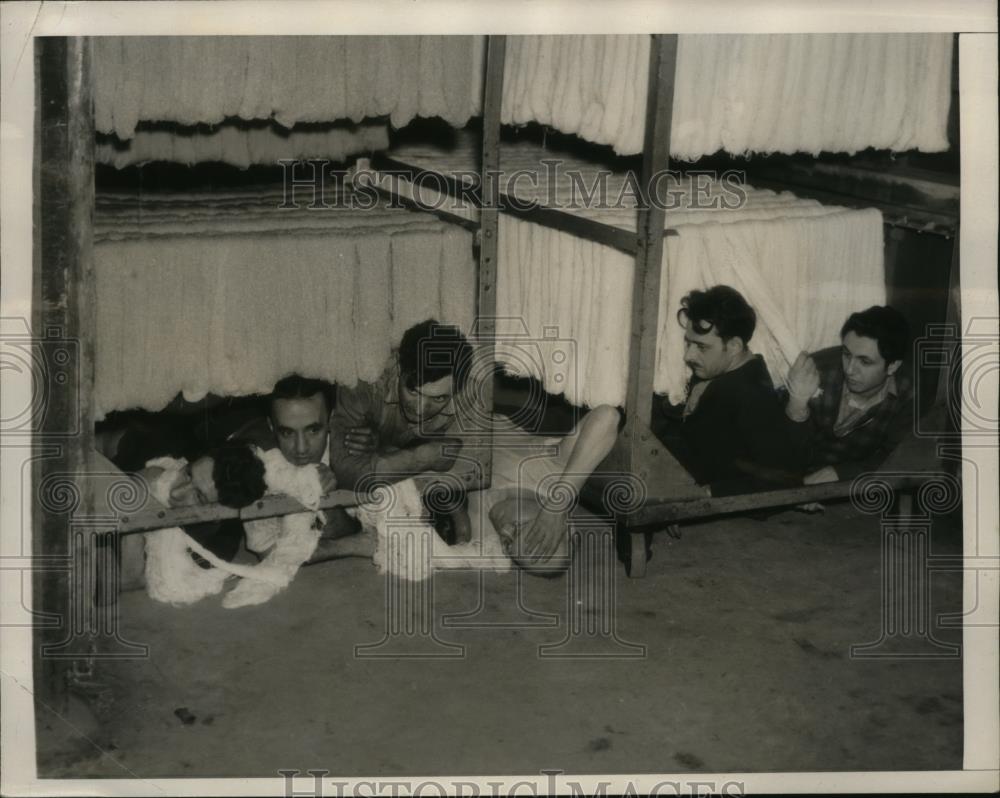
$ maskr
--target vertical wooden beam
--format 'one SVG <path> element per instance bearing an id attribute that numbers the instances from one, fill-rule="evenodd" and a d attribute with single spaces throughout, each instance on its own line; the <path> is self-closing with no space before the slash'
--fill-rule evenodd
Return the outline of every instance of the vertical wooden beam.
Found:
<path id="1" fill-rule="evenodd" d="M 963 333 L 961 320 L 960 243 L 960 223 L 956 225 L 952 242 L 952 252 L 949 271 L 945 321 L 947 325 L 953 326 L 956 336 L 953 353 L 953 362 L 959 365 L 961 361 L 961 338 Z M 943 405 L 949 401 L 960 402 L 959 396 L 952 396 L 951 385 L 961 386 L 960 375 L 952 375 L 952 368 L 960 368 L 960 365 L 952 366 L 952 360 L 943 364 L 938 374 L 935 397 L 935 403 Z M 960 407 L 948 408 L 947 419 L 960 418 Z M 919 368 L 919 363 L 914 363 L 915 370 Z"/>
<path id="2" fill-rule="evenodd" d="M 641 189 L 644 202 L 637 215 L 637 252 L 635 260 L 628 381 L 626 405 L 627 422 L 623 432 L 624 444 L 616 467 L 645 481 L 651 476 L 643 467 L 641 452 L 653 438 L 650 426 L 660 312 L 660 289 L 664 255 L 663 242 L 666 211 L 650 201 L 649 188 L 652 175 L 669 168 L 670 139 L 678 38 L 676 34 L 654 34 L 651 42 Z"/>
<path id="3" fill-rule="evenodd" d="M 506 36 L 488 36 L 483 101 L 481 171 L 480 176 L 481 208 L 479 238 L 479 263 L 477 309 L 477 336 L 479 340 L 479 355 L 488 366 L 488 370 L 481 373 L 490 375 L 483 386 L 481 396 L 485 406 L 493 408 L 493 396 L 492 365 L 495 361 L 497 262 L 499 214 L 498 206 L 499 190 L 497 179 L 500 166 L 500 139 L 501 113 L 506 46 Z M 492 469 L 491 447 L 487 439 L 482 456 L 485 484 L 490 484 Z"/>
<path id="4" fill-rule="evenodd" d="M 36 110 L 35 129 L 33 295 L 32 329 L 37 360 L 47 366 L 45 382 L 32 387 L 42 398 L 34 423 L 33 502 L 33 553 L 37 562 L 72 562 L 70 515 L 91 505 L 84 479 L 93 445 L 93 343 L 94 322 L 92 236 L 94 196 L 94 130 L 89 39 L 52 37 L 35 39 Z M 33 581 L 34 608 L 62 620 L 58 626 L 35 625 L 35 684 L 38 697 L 57 708 L 65 702 L 64 658 L 45 657 L 42 649 L 58 647 L 68 639 L 73 594 L 72 575 L 68 570 L 35 570 Z M 47 491 L 67 493 L 73 494 L 72 502 L 61 502 Z"/>

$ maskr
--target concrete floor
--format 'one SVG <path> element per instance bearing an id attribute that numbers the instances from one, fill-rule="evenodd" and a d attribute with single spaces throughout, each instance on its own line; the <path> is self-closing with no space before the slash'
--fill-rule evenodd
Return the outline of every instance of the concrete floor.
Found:
<path id="1" fill-rule="evenodd" d="M 261 607 L 228 612 L 214 599 L 184 610 L 157 605 L 141 593 L 125 594 L 121 603 L 123 637 L 150 645 L 149 658 L 101 666 L 101 674 L 116 687 L 115 700 L 79 756 L 42 757 L 41 775 L 53 777 L 276 777 L 278 769 L 326 769 L 333 775 L 516 774 L 555 768 L 571 773 L 956 769 L 962 766 L 963 725 L 961 660 L 851 659 L 849 646 L 876 640 L 881 630 L 879 521 L 840 503 L 817 517 L 786 510 L 765 520 L 733 518 L 685 526 L 680 540 L 658 535 L 646 579 L 629 581 L 617 565 L 615 627 L 620 640 L 647 646 L 644 657 L 540 659 L 537 646 L 562 641 L 568 627 L 437 629 L 440 640 L 465 646 L 464 655 L 453 659 L 356 659 L 354 645 L 379 642 L 385 630 L 385 582 L 365 560 L 343 560 L 305 568 L 287 591 Z M 434 605 L 438 616 L 477 608 L 477 575 L 452 572 L 434 578 Z M 515 576 L 490 573 L 485 579 L 485 619 L 495 622 L 525 619 L 515 602 Z M 524 602 L 533 612 L 566 614 L 569 580 L 526 579 Z M 932 578 L 932 617 L 961 607 L 961 574 L 943 573 Z M 960 551 L 959 521 L 948 517 L 935 522 L 931 552 L 945 554 Z M 576 646 L 585 653 L 633 654 L 635 650 L 597 636 Z M 959 629 L 934 630 L 940 640 L 960 642 Z M 186 725 L 174 712 L 183 706 L 189 714 Z"/>

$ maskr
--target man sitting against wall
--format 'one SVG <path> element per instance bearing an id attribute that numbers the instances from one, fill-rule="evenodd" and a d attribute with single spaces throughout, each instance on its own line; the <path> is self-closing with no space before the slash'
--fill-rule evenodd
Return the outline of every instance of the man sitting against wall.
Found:
<path id="1" fill-rule="evenodd" d="M 710 496 L 723 496 L 778 488 L 799 483 L 804 466 L 804 451 L 801 437 L 791 431 L 763 358 L 751 352 L 748 345 L 756 327 L 756 313 L 739 292 L 729 286 L 718 285 L 703 291 L 692 291 L 684 297 L 676 317 L 685 330 L 685 364 L 692 370 L 685 403 L 675 406 L 664 399 L 652 419 L 652 430 Z"/>
<path id="2" fill-rule="evenodd" d="M 841 329 L 841 346 L 822 350 L 810 356 L 802 353 L 789 373 L 785 412 L 807 453 L 806 485 L 852 479 L 862 473 L 876 469 L 888 455 L 913 429 L 913 388 L 911 378 L 901 371 L 910 340 L 907 322 L 899 312 L 889 306 L 875 306 L 850 315 Z"/>

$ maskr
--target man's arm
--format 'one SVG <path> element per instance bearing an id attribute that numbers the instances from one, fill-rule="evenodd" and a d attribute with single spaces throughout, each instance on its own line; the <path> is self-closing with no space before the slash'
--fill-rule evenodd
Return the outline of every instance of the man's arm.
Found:
<path id="1" fill-rule="evenodd" d="M 352 451 L 347 442 L 348 435 L 357 427 L 373 427 L 372 412 L 373 396 L 371 384 L 360 382 L 353 389 L 339 386 L 336 405 L 330 417 L 329 449 L 330 455 L 330 465 L 341 489 L 354 489 L 359 481 L 366 475 L 374 472 L 377 458 L 375 451 L 365 452 Z"/>
<path id="2" fill-rule="evenodd" d="M 355 389 L 340 389 L 336 408 L 331 416 L 330 429 L 330 463 L 338 481 L 338 486 L 344 489 L 355 489 L 364 478 L 370 475 L 378 475 L 396 481 L 430 470 L 447 471 L 455 460 L 454 448 L 460 443 L 454 438 L 437 438 L 419 441 L 413 446 L 391 451 L 379 447 L 374 408 L 374 387 L 366 383 L 359 383 Z M 369 449 L 348 444 L 348 435 L 360 426 L 372 430 L 373 439 Z"/>

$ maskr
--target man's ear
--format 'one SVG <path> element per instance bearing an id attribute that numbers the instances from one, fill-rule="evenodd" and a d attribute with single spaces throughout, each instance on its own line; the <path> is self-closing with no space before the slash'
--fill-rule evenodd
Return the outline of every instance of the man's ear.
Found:
<path id="1" fill-rule="evenodd" d="M 902 360 L 898 360 L 890 363 L 887 367 L 887 375 L 891 376 L 895 374 L 902 365 Z"/>
<path id="2" fill-rule="evenodd" d="M 735 335 L 724 342 L 724 347 L 727 353 L 731 355 L 737 355 L 746 349 L 746 346 L 742 340 L 742 339 Z"/>

